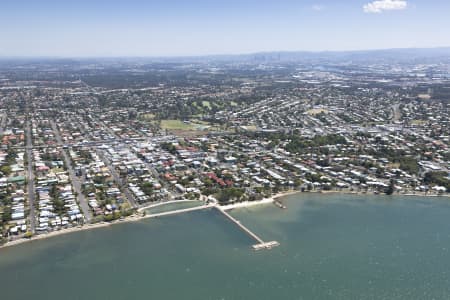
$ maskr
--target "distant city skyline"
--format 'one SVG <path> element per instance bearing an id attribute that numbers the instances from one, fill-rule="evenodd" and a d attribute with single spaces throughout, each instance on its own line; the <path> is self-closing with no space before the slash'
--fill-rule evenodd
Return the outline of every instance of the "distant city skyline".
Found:
<path id="1" fill-rule="evenodd" d="M 442 0 L 352 0 L 345 1 L 320 0 L 240 0 L 216 1 L 200 0 L 194 1 L 172 0 L 158 1 L 130 0 L 126 1 L 82 0 L 69 2 L 50 0 L 33 1 L 31 0 L 2 2 L 0 13 L 0 56 L 55 56 L 59 57 L 142 56 L 184 56 L 236 54 L 277 51 L 344 51 L 377 49 L 450 47 L 450 36 L 443 31 L 450 26 L 450 2 Z"/>

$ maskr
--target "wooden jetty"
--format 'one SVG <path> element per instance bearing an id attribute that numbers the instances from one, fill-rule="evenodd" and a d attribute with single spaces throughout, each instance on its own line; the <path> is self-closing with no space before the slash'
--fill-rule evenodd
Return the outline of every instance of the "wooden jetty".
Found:
<path id="1" fill-rule="evenodd" d="M 242 230 L 255 240 L 257 241 L 257 244 L 255 244 L 251 247 L 255 250 L 270 249 L 274 247 L 279 246 L 279 242 L 275 241 L 265 242 L 258 236 L 250 230 L 229 214 L 220 207 L 219 206 L 215 206 L 218 210 L 219 211 Z"/>
<path id="2" fill-rule="evenodd" d="M 272 202 L 276 205 L 276 206 L 282 209 L 286 209 L 287 208 L 280 200 L 276 199 Z"/>

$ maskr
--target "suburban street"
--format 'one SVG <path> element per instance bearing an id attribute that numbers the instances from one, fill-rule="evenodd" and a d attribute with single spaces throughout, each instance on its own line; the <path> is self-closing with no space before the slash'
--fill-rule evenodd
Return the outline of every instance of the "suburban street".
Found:
<path id="1" fill-rule="evenodd" d="M 78 202 L 85 218 L 88 223 L 92 221 L 92 216 L 91 211 L 82 191 L 81 183 L 78 177 L 76 176 L 71 163 L 71 160 L 65 149 L 62 149 L 62 152 L 65 163 L 66 164 L 70 179 L 77 195 Z M 61 136 L 55 122 L 52 119 L 51 125 L 58 143 L 62 147 L 63 144 Z"/>
<path id="2" fill-rule="evenodd" d="M 86 146 L 90 146 L 95 149 L 97 154 L 104 163 L 105 163 L 114 179 L 114 180 L 118 185 L 124 194 L 130 204 L 133 208 L 137 208 L 139 206 L 134 197 L 115 169 L 112 165 L 110 161 L 104 156 L 102 151 L 97 148 L 99 145 L 103 145 L 112 143 L 116 143 L 122 140 L 111 130 L 103 123 L 105 127 L 115 138 L 109 141 L 91 142 L 85 144 Z M 84 131 L 84 133 L 92 138 L 91 133 Z"/>
<path id="3" fill-rule="evenodd" d="M 29 205 L 30 232 L 35 233 L 36 222 L 35 201 L 35 183 L 33 165 L 32 141 L 32 136 L 30 120 L 27 120 L 26 129 L 26 149 L 27 163 L 28 161 L 27 168 L 27 192 Z"/>
<path id="4" fill-rule="evenodd" d="M 6 125 L 7 117 L 6 113 L 2 113 L 0 116 L 0 135 L 2 135 L 4 131 Z"/>
<path id="5" fill-rule="evenodd" d="M 127 187 L 126 183 L 122 180 L 117 172 L 114 167 L 108 159 L 104 156 L 102 151 L 98 149 L 96 149 L 97 153 L 102 161 L 105 163 L 114 179 L 114 180 L 118 185 L 123 192 L 131 206 L 136 209 L 138 206 L 134 197 Z"/>

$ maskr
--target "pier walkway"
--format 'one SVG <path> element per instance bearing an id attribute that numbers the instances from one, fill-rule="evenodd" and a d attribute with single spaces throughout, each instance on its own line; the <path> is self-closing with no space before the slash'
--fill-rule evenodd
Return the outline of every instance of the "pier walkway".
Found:
<path id="1" fill-rule="evenodd" d="M 164 212 L 146 215 L 144 218 L 153 218 L 178 214 L 194 211 L 206 209 L 211 208 L 215 208 L 234 224 L 235 224 L 257 242 L 257 243 L 252 246 L 253 250 L 270 249 L 274 247 L 279 246 L 279 242 L 275 241 L 266 242 L 257 235 L 250 230 L 229 214 L 222 208 L 220 206 L 213 204 L 207 204 L 209 205 L 204 205 L 191 208 L 182 209 Z"/>
<path id="2" fill-rule="evenodd" d="M 268 249 L 270 249 L 279 245 L 279 242 L 275 241 L 265 242 L 258 236 L 246 227 L 233 217 L 220 207 L 216 206 L 214 207 L 242 230 L 255 240 L 257 241 L 257 244 L 255 244 L 251 247 L 255 250 Z"/>

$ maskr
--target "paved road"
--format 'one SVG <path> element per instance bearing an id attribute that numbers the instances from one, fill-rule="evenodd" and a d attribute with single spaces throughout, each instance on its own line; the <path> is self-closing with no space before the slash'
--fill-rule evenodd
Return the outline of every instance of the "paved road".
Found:
<path id="1" fill-rule="evenodd" d="M 6 113 L 2 113 L 0 117 L 0 135 L 3 135 L 3 131 L 4 132 L 6 128 L 7 118 L 7 113 L 5 112 Z"/>
<path id="2" fill-rule="evenodd" d="M 6 113 L 3 113 L 0 117 L 1 118 L 0 125 L 0 135 L 2 135 L 5 129 L 7 118 L 7 117 Z"/>
<path id="3" fill-rule="evenodd" d="M 71 163 L 71 160 L 65 149 L 63 149 L 62 152 L 64 160 L 66 164 L 70 179 L 77 195 L 78 202 L 88 224 L 92 219 L 91 211 L 87 201 L 84 196 L 83 191 L 82 193 L 81 183 L 78 177 L 76 176 Z M 55 134 L 56 139 L 58 144 L 63 145 L 62 139 L 59 131 L 55 123 L 52 119 L 51 124 L 52 128 Z"/>
<path id="4" fill-rule="evenodd" d="M 176 192 L 170 191 L 171 189 L 170 185 L 165 181 L 160 179 L 159 177 L 159 173 L 158 172 L 151 164 L 144 160 L 142 160 L 146 166 L 148 170 L 150 170 L 154 178 L 160 182 L 164 188 L 168 191 L 169 191 L 168 196 L 168 201 L 171 201 L 174 196 L 176 197 L 179 194 Z M 130 150 L 133 151 L 133 149 L 129 147 Z M 138 154 L 136 151 L 135 154 Z"/>
<path id="5" fill-rule="evenodd" d="M 83 146 L 92 147 L 97 146 L 113 144 L 116 144 L 121 142 L 124 143 L 130 139 L 121 139 L 117 138 L 117 139 L 106 140 L 100 141 L 93 141 L 81 143 L 78 145 Z M 34 149 L 41 149 L 54 148 L 63 146 L 63 144 L 59 144 L 53 145 L 46 145 L 34 146 Z M 22 147 L 20 146 L 13 146 L 13 148 L 18 149 L 22 149 Z M 73 145 L 71 146 L 75 146 L 77 145 Z M 70 145 L 72 144 L 67 144 Z"/>
<path id="6" fill-rule="evenodd" d="M 119 138 L 114 134 L 113 134 L 116 138 L 106 141 L 93 141 L 83 144 L 86 146 L 91 146 L 95 148 L 96 152 L 100 158 L 105 163 L 113 177 L 116 183 L 117 183 L 130 204 L 133 208 L 137 208 L 138 206 L 137 202 L 135 198 L 121 178 L 117 173 L 114 167 L 108 159 L 104 156 L 102 151 L 97 148 L 96 146 L 112 143 L 116 143 L 123 140 Z M 83 135 L 93 138 L 92 134 L 83 129 Z M 108 128 L 108 131 L 112 132 L 113 131 Z M 79 127 L 82 128 L 82 126 Z"/>
<path id="7" fill-rule="evenodd" d="M 150 170 L 154 178 L 158 180 L 168 192 L 172 188 L 168 184 L 168 183 L 164 181 L 159 179 L 159 174 L 157 170 L 149 163 L 143 160 L 142 160 L 146 166 L 148 170 Z M 103 122 L 99 120 L 98 120 L 103 126 L 105 130 L 107 130 L 112 136 L 116 137 L 117 141 L 123 140 L 120 137 Z M 138 154 L 129 144 L 125 143 L 124 145 L 126 145 L 130 151 L 134 152 L 137 156 Z M 168 197 L 168 201 L 171 201 L 173 197 L 174 196 L 172 192 L 169 192 Z M 176 194 L 175 197 L 176 199 Z"/>
<path id="8" fill-rule="evenodd" d="M 29 120 L 27 120 L 26 127 L 26 152 L 28 165 L 27 166 L 27 192 L 30 210 L 29 216 L 30 220 L 30 228 L 32 233 L 35 233 L 36 221 L 35 193 L 35 183 L 33 165 L 32 140 L 31 125 Z"/>
<path id="9" fill-rule="evenodd" d="M 402 114 L 400 110 L 400 104 L 396 103 L 398 104 L 396 104 L 392 106 L 393 114 L 393 120 L 394 122 L 399 121 L 400 121 L 400 120 L 402 116 Z"/>
<path id="10" fill-rule="evenodd" d="M 96 148 L 97 153 L 102 160 L 107 166 L 116 183 L 117 183 L 123 192 L 128 201 L 131 205 L 133 208 L 137 208 L 138 206 L 134 196 L 132 194 L 124 181 L 119 175 L 110 161 L 106 158 L 101 150 L 97 149 Z"/>

